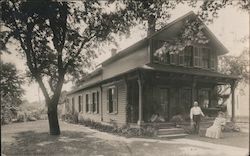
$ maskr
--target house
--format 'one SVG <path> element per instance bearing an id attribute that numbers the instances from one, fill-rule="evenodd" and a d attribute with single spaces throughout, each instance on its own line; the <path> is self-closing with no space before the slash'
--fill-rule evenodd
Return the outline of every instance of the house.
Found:
<path id="1" fill-rule="evenodd" d="M 158 31 L 150 34 L 145 38 L 118 53 L 112 48 L 112 57 L 101 63 L 101 66 L 85 77 L 82 85 L 68 93 L 67 98 L 68 104 L 67 109 L 73 113 L 79 111 L 79 115 L 85 119 L 90 119 L 97 122 L 107 123 L 114 122 L 120 125 L 128 124 L 135 125 L 142 125 L 149 122 L 149 120 L 154 113 L 159 113 L 168 122 L 175 114 L 188 114 L 193 102 L 198 101 L 204 112 L 210 113 L 217 109 L 216 87 L 219 85 L 231 85 L 232 93 L 232 98 L 231 103 L 234 107 L 234 84 L 238 77 L 225 75 L 217 72 L 217 57 L 229 52 L 216 37 L 212 33 L 206 26 L 204 29 L 204 33 L 210 41 L 204 45 L 195 44 L 184 49 L 183 54 L 170 54 L 161 59 L 157 58 L 154 54 L 159 47 L 160 43 L 173 39 L 181 30 L 186 20 L 193 20 L 199 18 L 192 12 L 189 13 L 170 23 Z M 235 109 L 232 110 L 232 120 L 234 120 Z"/>

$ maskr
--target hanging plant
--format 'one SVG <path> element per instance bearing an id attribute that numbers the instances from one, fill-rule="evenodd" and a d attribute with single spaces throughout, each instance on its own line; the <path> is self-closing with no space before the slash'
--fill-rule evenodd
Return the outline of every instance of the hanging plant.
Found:
<path id="1" fill-rule="evenodd" d="M 210 41 L 209 40 L 204 33 L 203 30 L 205 26 L 200 20 L 192 20 L 194 21 L 187 20 L 184 25 L 182 30 L 181 30 L 179 35 L 175 38 L 172 39 L 172 40 L 164 42 L 164 44 L 159 48 L 155 51 L 154 56 L 161 58 L 163 55 L 168 54 L 177 54 L 182 51 L 188 46 L 195 44 L 206 44 Z"/>

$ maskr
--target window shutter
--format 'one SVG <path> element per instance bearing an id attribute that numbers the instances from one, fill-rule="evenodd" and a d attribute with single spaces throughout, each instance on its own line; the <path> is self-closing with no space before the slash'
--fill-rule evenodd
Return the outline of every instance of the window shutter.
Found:
<path id="1" fill-rule="evenodd" d="M 74 97 L 72 97 L 72 111 L 73 115 L 75 111 L 75 106 Z"/>
<path id="2" fill-rule="evenodd" d="M 96 105 L 96 112 L 99 113 L 99 92 L 97 90 L 97 93 L 96 98 L 97 96 Z"/>
<path id="3" fill-rule="evenodd" d="M 82 112 L 84 112 L 84 95 L 83 94 L 81 95 L 82 99 L 81 108 L 82 108 Z"/>
<path id="4" fill-rule="evenodd" d="M 199 65 L 199 52 L 197 47 L 194 47 L 194 66 L 198 67 Z"/>
<path id="5" fill-rule="evenodd" d="M 79 110 L 80 113 L 82 110 L 82 106 L 81 108 L 82 104 L 82 97 L 83 96 L 79 95 L 78 100 L 79 104 L 78 102 Z"/>
<path id="6" fill-rule="evenodd" d="M 92 102 L 91 98 L 91 94 L 89 94 L 88 104 L 89 112 L 91 112 L 91 100 Z"/>
<path id="7" fill-rule="evenodd" d="M 210 53 L 210 67 L 211 69 L 215 69 L 215 68 L 216 64 L 215 66 L 216 59 L 215 55 L 211 52 Z"/>
<path id="8" fill-rule="evenodd" d="M 116 86 L 114 89 L 113 105 L 113 112 L 116 113 L 118 112 L 118 89 Z"/>
<path id="9" fill-rule="evenodd" d="M 192 66 L 192 51 L 193 47 L 191 46 L 189 46 L 185 48 L 184 59 L 184 65 L 190 67 L 188 66 Z"/>
<path id="10" fill-rule="evenodd" d="M 86 99 L 85 97 L 86 103 L 85 102 L 86 105 L 86 112 L 90 111 L 89 110 L 89 97 L 87 93 L 86 95 Z"/>
<path id="11" fill-rule="evenodd" d="M 93 103 L 92 101 L 93 105 L 93 112 L 96 112 L 96 92 L 94 92 L 93 95 Z"/>

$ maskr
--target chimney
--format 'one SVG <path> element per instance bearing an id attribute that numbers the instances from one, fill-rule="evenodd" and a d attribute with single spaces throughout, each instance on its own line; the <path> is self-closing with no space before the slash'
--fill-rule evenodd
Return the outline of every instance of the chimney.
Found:
<path id="1" fill-rule="evenodd" d="M 156 19 L 154 15 L 149 15 L 148 22 L 148 27 L 147 36 L 148 36 L 152 35 L 155 31 L 156 21 Z"/>
<path id="2" fill-rule="evenodd" d="M 111 57 L 115 55 L 116 55 L 117 51 L 117 49 L 113 48 L 111 50 Z"/>

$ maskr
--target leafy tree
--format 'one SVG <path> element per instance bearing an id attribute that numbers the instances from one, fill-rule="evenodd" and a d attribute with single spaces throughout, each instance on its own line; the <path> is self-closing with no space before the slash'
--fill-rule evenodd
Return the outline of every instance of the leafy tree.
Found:
<path id="1" fill-rule="evenodd" d="M 65 80 L 77 79 L 87 71 L 85 69 L 91 66 L 91 60 L 98 55 L 95 51 L 96 47 L 105 42 L 114 42 L 114 33 L 123 34 L 129 34 L 129 29 L 134 23 L 128 16 L 124 16 L 125 10 L 121 7 L 117 6 L 107 11 L 108 6 L 115 5 L 115 1 L 102 1 L 96 0 L 77 2 L 60 2 L 42 1 L 26 2 L 14 0 L 6 0 L 1 3 L 3 21 L 5 28 L 1 30 L 1 46 L 6 49 L 9 42 L 15 40 L 19 42 L 18 49 L 26 60 L 29 71 L 28 73 L 30 78 L 38 83 L 43 93 L 48 109 L 48 114 L 50 134 L 55 135 L 60 135 L 57 112 L 57 107 L 62 87 Z"/>
<path id="2" fill-rule="evenodd" d="M 22 96 L 24 92 L 21 85 L 24 83 L 23 77 L 19 74 L 14 64 L 9 63 L 5 63 L 2 61 L 0 61 L 0 65 L 1 69 L 0 71 L 1 83 L 1 92 L 0 90 L 1 96 L 1 124 L 7 121 L 8 120 L 10 121 L 12 118 L 12 114 L 13 116 L 16 112 L 17 107 L 22 103 Z"/>
<path id="3" fill-rule="evenodd" d="M 187 2 L 183 0 L 171 1 L 173 0 L 162 0 L 156 1 L 150 0 L 146 1 L 142 0 L 135 1 L 129 0 L 118 1 L 112 0 L 107 1 L 91 0 L 75 2 L 51 2 L 50 0 L 40 1 L 33 1 L 24 2 L 20 0 L 6 0 L 1 2 L 2 14 L 5 29 L 1 29 L 1 38 L 0 42 L 2 47 L 6 49 L 6 44 L 15 39 L 19 44 L 19 50 L 23 55 L 26 60 L 29 71 L 30 78 L 37 81 L 45 97 L 45 100 L 48 107 L 48 114 L 50 130 L 50 134 L 58 135 L 60 132 L 57 114 L 57 107 L 62 87 L 65 81 L 79 78 L 86 73 L 85 69 L 91 66 L 91 60 L 97 56 L 95 49 L 101 44 L 105 42 L 114 42 L 114 34 L 129 34 L 129 28 L 138 22 L 147 22 L 149 30 L 154 30 L 158 21 L 159 29 L 162 25 L 162 21 L 166 21 L 170 16 L 169 10 L 174 9 L 178 4 Z M 191 6 L 195 6 L 198 0 L 191 0 L 186 3 Z M 107 8 L 112 6 L 109 10 Z"/>
<path id="4" fill-rule="evenodd" d="M 244 84 L 248 84 L 249 82 L 249 50 L 246 49 L 238 56 L 225 55 L 220 57 L 219 58 L 219 72 L 229 75 L 239 76 L 240 80 L 236 81 L 235 87 L 238 87 L 240 83 Z M 223 93 L 228 88 L 221 88 L 220 91 L 221 92 Z"/>

